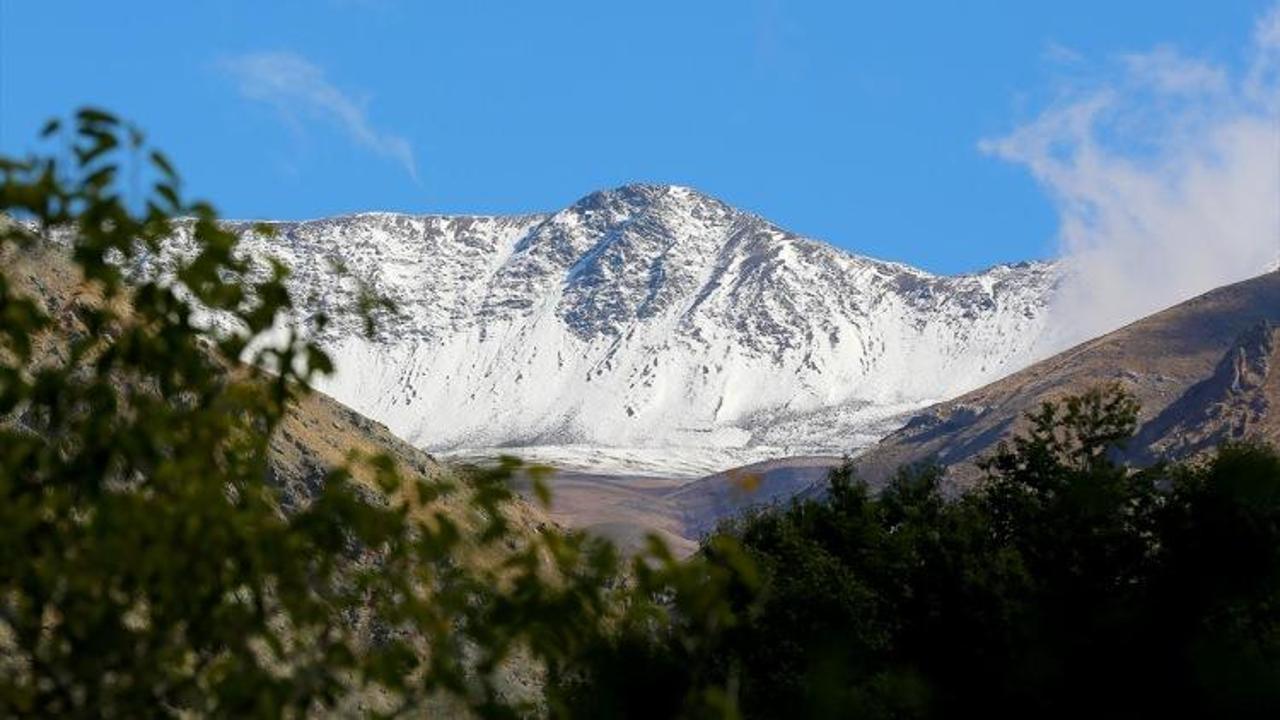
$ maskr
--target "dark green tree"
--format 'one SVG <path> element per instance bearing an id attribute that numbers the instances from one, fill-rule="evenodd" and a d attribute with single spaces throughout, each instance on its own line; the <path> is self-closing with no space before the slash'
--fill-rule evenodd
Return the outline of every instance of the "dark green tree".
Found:
<path id="1" fill-rule="evenodd" d="M 1103 388 L 1043 406 L 1027 417 L 1027 429 L 984 461 L 985 480 L 949 500 L 938 468 L 904 468 L 877 494 L 856 479 L 849 465 L 832 474 L 826 496 L 757 512 L 721 529 L 739 540 L 762 573 L 762 598 L 754 608 L 737 607 L 746 620 L 726 641 L 721 654 L 736 661 L 744 708 L 749 716 L 967 717 L 979 714 L 1005 716 L 1274 716 L 1280 707 L 1280 457 L 1268 447 L 1234 444 L 1195 464 L 1135 469 L 1125 465 L 1120 451 L 1134 430 L 1138 407 L 1130 396 L 1115 388 Z"/>

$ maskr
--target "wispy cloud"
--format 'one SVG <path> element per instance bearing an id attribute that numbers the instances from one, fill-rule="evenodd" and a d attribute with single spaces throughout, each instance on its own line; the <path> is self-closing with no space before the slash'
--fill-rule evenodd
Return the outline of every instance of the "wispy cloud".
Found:
<path id="1" fill-rule="evenodd" d="M 1061 65 L 1072 65 L 1078 63 L 1083 62 L 1084 58 L 1080 52 L 1056 41 L 1051 40 L 1046 42 L 1042 50 L 1042 59 L 1049 63 Z"/>
<path id="2" fill-rule="evenodd" d="M 1235 72 L 1166 47 L 1122 56 L 1091 81 L 1080 84 L 1025 125 L 1000 138 L 985 140 L 979 146 L 990 154 L 1025 166 L 1054 199 L 1060 218 L 1059 236 L 1067 275 L 1055 303 L 1054 348 L 1103 332 L 1223 284 L 1253 276 L 1275 266 L 1280 253 L 1280 4 L 1257 22 L 1244 66 Z"/>
<path id="3" fill-rule="evenodd" d="M 1223 92 L 1229 88 L 1228 74 L 1224 69 L 1207 62 L 1183 56 L 1170 46 L 1161 46 L 1149 52 L 1125 54 L 1122 58 L 1126 70 L 1136 83 L 1170 94 L 1207 94 Z"/>
<path id="4" fill-rule="evenodd" d="M 377 154 L 399 163 L 416 182 L 418 175 L 412 144 L 404 137 L 375 128 L 368 116 L 365 102 L 357 100 L 331 83 L 321 68 L 300 55 L 289 52 L 275 51 L 252 53 L 222 58 L 217 65 L 236 80 L 241 94 L 248 99 L 268 103 L 278 110 L 286 121 L 292 124 L 300 123 L 303 117 L 319 117 L 335 123 L 353 142 Z"/>

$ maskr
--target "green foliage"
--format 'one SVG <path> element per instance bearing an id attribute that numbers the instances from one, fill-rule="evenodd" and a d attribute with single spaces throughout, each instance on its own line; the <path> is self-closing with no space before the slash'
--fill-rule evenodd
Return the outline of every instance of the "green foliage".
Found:
<path id="1" fill-rule="evenodd" d="M 352 480 L 355 466 L 334 468 L 316 494 L 285 514 L 269 465 L 270 441 L 316 375 L 332 371 L 328 356 L 297 330 L 281 264 L 264 273 L 236 253 L 238 237 L 221 226 L 212 205 L 185 200 L 174 166 L 133 128 L 102 111 L 85 109 L 66 124 L 51 122 L 43 135 L 63 140 L 66 151 L 22 160 L 0 158 L 0 256 L 6 267 L 30 253 L 66 251 L 80 273 L 68 303 L 24 293 L 6 269 L 0 281 L 0 715 L 127 717 L 162 715 L 290 717 L 335 710 L 410 715 L 433 709 L 491 717 L 581 714 L 587 707 L 613 703 L 600 680 L 621 667 L 627 647 L 677 639 L 684 657 L 700 657 L 735 620 L 726 590 L 751 587 L 751 569 L 727 542 L 712 558 L 679 563 L 658 543 L 627 568 L 609 544 L 553 529 L 525 538 L 507 522 L 514 499 L 507 482 L 519 466 L 511 460 L 452 484 L 403 473 L 390 456 L 354 460 L 378 488 L 376 494 Z M 667 714 L 733 717 L 733 695 L 709 675 L 684 678 L 678 692 L 663 694 Z M 165 274 L 125 274 L 161 252 L 179 224 L 190 229 L 196 250 Z M 501 681 L 513 665 L 525 668 L 535 687 L 522 695 Z M 231 330 L 210 333 L 196 318 L 218 312 Z M 387 307 L 374 297 L 355 304 L 371 316 Z"/>
<path id="2" fill-rule="evenodd" d="M 1112 388 L 1046 405 L 1029 417 L 1031 427 L 984 462 L 986 481 L 970 492 L 949 498 L 937 467 L 906 468 L 876 494 L 846 466 L 832 475 L 826 497 L 755 512 L 725 525 L 690 561 L 677 561 L 659 541 L 628 563 L 606 542 L 552 529 L 525 536 L 513 526 L 512 474 L 526 473 L 540 503 L 551 498 L 541 473 L 510 460 L 445 481 L 407 472 L 390 456 L 358 457 L 330 471 L 313 495 L 287 504 L 271 481 L 270 442 L 330 359 L 297 329 L 283 265 L 253 266 L 207 203 L 187 201 L 172 164 L 131 127 L 100 111 L 83 110 L 69 123 L 50 122 L 43 135 L 63 141 L 63 152 L 0 162 L 0 716 L 247 716 L 468 714 L 483 717 L 909 717 L 994 715 L 1276 715 L 1280 695 L 1280 455 L 1262 446 L 1228 446 L 1204 464 L 1132 470 L 1116 454 L 1135 427 L 1136 404 Z M 78 274 L 68 289 L 26 288 L 16 268 L 41 252 L 69 255 Z M 180 225 L 196 247 L 163 275 L 144 271 Z M 392 307 L 364 292 L 355 305 L 370 332 Z M 212 333 L 196 320 L 212 311 L 230 328 Z"/>
<path id="3" fill-rule="evenodd" d="M 742 702 L 748 716 L 870 717 L 1166 715 L 1275 716 L 1280 704 L 1280 456 L 1264 446 L 1227 446 L 1204 464 L 1131 470 L 1117 460 L 1117 451 L 1134 430 L 1136 404 L 1113 387 L 1045 406 L 1029 416 L 1030 429 L 985 461 L 987 479 L 972 491 L 947 500 L 937 468 L 904 469 L 876 496 L 845 467 L 833 474 L 827 496 L 757 513 L 722 529 L 740 541 L 764 574 L 764 599 L 754 608 L 739 608 L 748 621 L 721 652 L 738 659 Z"/>
<path id="4" fill-rule="evenodd" d="M 656 538 L 651 538 L 648 554 L 634 561 L 629 576 L 636 589 L 623 602 L 612 632 L 596 637 L 573 662 L 572 671 L 552 676 L 552 692 L 565 716 L 624 718 L 708 717 L 736 718 L 742 715 L 734 669 L 724 667 L 727 638 L 740 628 L 744 613 L 738 608 L 749 608 L 760 584 L 754 565 L 733 540 L 725 537 L 710 539 L 700 557 L 688 562 L 677 562 Z"/>

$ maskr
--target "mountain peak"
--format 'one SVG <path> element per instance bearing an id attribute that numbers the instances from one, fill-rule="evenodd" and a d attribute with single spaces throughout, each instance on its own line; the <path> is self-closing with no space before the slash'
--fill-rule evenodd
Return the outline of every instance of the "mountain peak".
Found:
<path id="1" fill-rule="evenodd" d="M 593 192 L 578 200 L 570 206 L 571 210 L 587 211 L 601 208 L 621 205 L 636 208 L 644 208 L 660 205 L 677 205 L 684 206 L 715 205 L 727 210 L 731 209 L 727 203 L 691 187 L 679 185 L 639 182 L 635 182 Z"/>
<path id="2" fill-rule="evenodd" d="M 357 216 L 294 224 L 275 238 L 246 235 L 243 250 L 254 257 L 279 256 L 290 265 L 300 313 L 333 317 L 321 340 L 340 370 L 321 387 L 421 447 L 434 450 L 519 446 L 625 448 L 673 469 L 681 456 L 700 458 L 690 474 L 801 449 L 837 456 L 879 437 L 899 414 L 987 382 L 1028 362 L 1044 320 L 1051 280 L 1033 266 L 963 277 L 932 277 L 911 268 L 854 256 L 817 241 L 808 241 L 688 186 L 634 183 L 593 193 L 556 213 L 515 217 Z M 400 309 L 393 333 L 369 340 L 341 311 L 355 303 L 354 289 L 331 271 L 336 259 Z"/>

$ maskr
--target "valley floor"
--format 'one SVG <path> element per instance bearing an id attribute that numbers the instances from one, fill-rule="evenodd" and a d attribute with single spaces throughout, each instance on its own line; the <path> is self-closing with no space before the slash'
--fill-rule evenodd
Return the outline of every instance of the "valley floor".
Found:
<path id="1" fill-rule="evenodd" d="M 625 452 L 612 454 L 595 448 L 580 448 L 584 464 L 576 466 L 564 464 L 562 446 L 530 453 L 528 448 L 500 448 L 487 453 L 475 451 L 442 456 L 445 461 L 484 464 L 503 454 L 516 455 L 527 462 L 542 463 L 556 468 L 549 480 L 553 500 L 548 513 L 555 522 L 610 539 L 626 554 L 641 550 L 649 534 L 657 534 L 679 557 L 693 553 L 700 538 L 722 520 L 755 505 L 784 502 L 805 488 L 824 479 L 831 468 L 841 463 L 841 456 L 826 455 L 783 456 L 715 472 L 677 476 L 667 471 L 672 467 L 669 455 L 654 464 L 655 473 L 617 472 L 619 455 L 633 461 L 635 456 Z M 528 481 L 518 480 L 516 490 L 532 501 L 534 495 Z M 598 471 L 588 465 L 594 451 L 607 453 L 597 460 Z"/>

